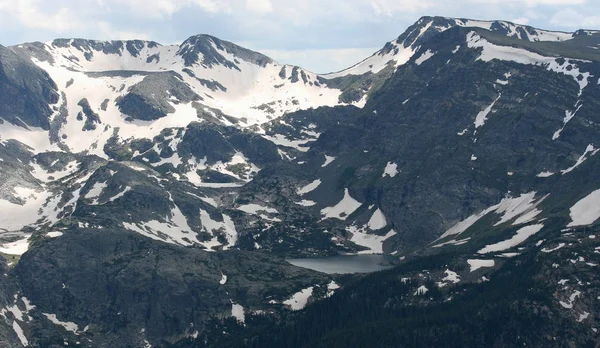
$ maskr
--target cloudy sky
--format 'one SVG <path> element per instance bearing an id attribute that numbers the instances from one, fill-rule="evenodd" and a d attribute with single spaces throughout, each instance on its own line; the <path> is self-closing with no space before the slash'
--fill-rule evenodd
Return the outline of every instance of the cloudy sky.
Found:
<path id="1" fill-rule="evenodd" d="M 194 34 L 207 33 L 264 53 L 281 62 L 300 65 L 318 73 L 340 70 L 370 55 L 388 41 L 398 36 L 421 16 L 428 15 L 483 19 L 503 19 L 547 29 L 570 31 L 580 28 L 600 29 L 600 1 L 595 0 L 336 0 L 34 0 L 0 0 L 0 45 L 10 45 L 31 41 L 46 41 L 59 37 L 77 37 L 99 39 L 149 39 L 165 44 L 179 43 Z"/>

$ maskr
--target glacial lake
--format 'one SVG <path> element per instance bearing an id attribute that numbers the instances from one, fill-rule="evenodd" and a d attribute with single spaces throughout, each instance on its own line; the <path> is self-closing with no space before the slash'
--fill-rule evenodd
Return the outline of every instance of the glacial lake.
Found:
<path id="1" fill-rule="evenodd" d="M 313 258 L 287 259 L 286 261 L 291 264 L 296 266 L 313 270 L 329 274 L 368 273 L 392 268 L 391 262 L 395 258 L 385 255 L 340 255 L 327 257 Z"/>

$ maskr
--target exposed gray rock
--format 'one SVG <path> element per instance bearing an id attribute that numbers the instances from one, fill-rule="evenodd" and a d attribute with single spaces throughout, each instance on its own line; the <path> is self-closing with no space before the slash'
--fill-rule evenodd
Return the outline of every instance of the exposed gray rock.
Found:
<path id="1" fill-rule="evenodd" d="M 170 104 L 187 103 L 203 99 L 182 81 L 181 76 L 174 72 L 161 72 L 147 75 L 141 82 L 133 86 L 128 90 L 128 94 L 123 97 L 119 98 L 116 102 L 121 112 L 135 119 L 148 121 L 158 119 L 163 117 L 170 113 L 175 112 L 175 108 Z"/>
<path id="2" fill-rule="evenodd" d="M 82 130 L 84 131 L 91 130 L 96 130 L 96 124 L 102 123 L 101 122 L 99 115 L 92 110 L 87 99 L 85 98 L 80 100 L 78 104 L 82 109 L 82 113 L 86 117 L 84 126 Z"/>
<path id="3" fill-rule="evenodd" d="M 304 270 L 263 254 L 236 252 L 213 253 L 167 245 L 129 232 L 110 229 L 96 230 L 74 230 L 67 231 L 61 238 L 39 240 L 32 250 L 23 256 L 15 271 L 22 285 L 24 295 L 44 313 L 59 313 L 61 320 L 75 322 L 80 328 L 80 340 L 88 346 L 99 346 L 125 347 L 135 345 L 144 338 L 156 345 L 177 341 L 192 335 L 196 332 L 202 333 L 211 319 L 232 317 L 232 302 L 243 305 L 248 317 L 251 309 L 276 309 L 280 307 L 269 303 L 270 298 L 282 299 L 305 286 L 326 283 L 327 277 L 312 271 Z M 32 342 L 43 342 L 47 338 L 34 330 Z M 228 280 L 222 285 L 223 274 Z"/>
<path id="4" fill-rule="evenodd" d="M 31 126 L 49 129 L 49 118 L 52 113 L 49 104 L 55 104 L 58 100 L 57 86 L 47 73 L 29 61 L 3 46 L 0 46 L 0 91 L 0 119 L 22 127 Z"/>

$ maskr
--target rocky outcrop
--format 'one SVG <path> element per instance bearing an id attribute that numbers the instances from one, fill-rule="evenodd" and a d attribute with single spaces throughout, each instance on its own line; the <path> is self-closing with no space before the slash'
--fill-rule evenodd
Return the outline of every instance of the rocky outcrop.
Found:
<path id="1" fill-rule="evenodd" d="M 5 47 L 0 46 L 0 91 L 0 120 L 24 127 L 31 126 L 49 130 L 49 121 L 52 111 L 50 105 L 57 103 L 59 96 L 57 92 L 57 87 L 48 74 L 25 58 L 18 55 Z"/>

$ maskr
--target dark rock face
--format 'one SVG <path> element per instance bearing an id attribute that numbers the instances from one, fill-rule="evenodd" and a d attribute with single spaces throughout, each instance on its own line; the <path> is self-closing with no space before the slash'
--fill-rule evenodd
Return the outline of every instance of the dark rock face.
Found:
<path id="1" fill-rule="evenodd" d="M 199 159 L 207 157 L 208 160 L 212 162 L 221 161 L 226 161 L 234 155 L 235 149 L 231 143 L 230 143 L 224 138 L 216 127 L 206 127 L 202 124 L 191 126 L 185 135 L 181 145 L 179 146 L 183 154 L 188 153 Z"/>
<path id="2" fill-rule="evenodd" d="M 405 250 L 426 245 L 456 223 L 499 202 L 509 192 L 514 195 L 535 191 L 540 195 L 551 192 L 560 195 L 555 181 L 553 187 L 536 176 L 546 170 L 556 173 L 572 166 L 600 131 L 598 115 L 594 112 L 600 93 L 596 77 L 592 78 L 580 97 L 579 78 L 551 71 L 544 67 L 497 60 L 486 62 L 477 60 L 480 52 L 476 50 L 454 51 L 455 47 L 465 43 L 467 33 L 474 29 L 456 27 L 439 34 L 425 42 L 409 63 L 400 67 L 378 92 L 374 93 L 363 109 L 353 112 L 342 122 L 320 130 L 321 135 L 308 152 L 299 156 L 294 163 L 282 164 L 288 168 L 262 172 L 255 181 L 278 183 L 270 185 L 248 185 L 245 189 L 250 196 L 268 197 L 271 202 L 284 195 L 299 201 L 293 190 L 319 178 L 323 183 L 319 189 L 304 197 L 319 202 L 318 208 L 307 208 L 318 216 L 320 208 L 331 206 L 339 201 L 344 188 L 348 188 L 351 196 L 364 204 L 343 225 L 348 225 L 353 221 L 366 222 L 369 217 L 363 207 L 379 206 L 398 235 L 388 241 L 386 251 Z M 569 186 L 591 173 L 589 167 L 578 172 L 556 177 L 562 185 Z M 552 136 L 562 127 L 566 112 L 581 104 L 577 116 L 570 121 L 556 140 Z M 397 165 L 398 174 L 394 177 L 381 177 L 388 162 Z M 600 73 L 598 65 L 580 62 L 578 66 L 594 76 Z M 487 108 L 491 108 L 484 125 L 475 126 L 477 115 Z M 420 66 L 414 62 L 428 49 L 435 54 Z M 508 39 L 513 44 L 529 48 L 542 47 L 527 41 Z M 323 155 L 336 157 L 335 162 L 322 169 Z M 557 52 L 563 43 L 547 45 L 552 52 Z M 486 38 L 491 41 L 505 39 L 490 33 Z M 277 192 L 273 190 L 278 184 L 290 189 Z M 582 56 L 585 51 L 573 50 L 572 55 Z M 565 60 L 557 59 L 558 64 L 568 64 Z M 594 189 L 592 184 L 582 191 Z M 577 42 L 564 43 L 575 47 Z"/>
<path id="3" fill-rule="evenodd" d="M 447 28 L 455 25 L 455 20 L 443 17 L 421 17 L 416 23 L 411 26 L 401 35 L 396 40 L 396 44 L 401 44 L 405 47 L 416 47 L 429 40 L 440 32 L 440 28 Z M 384 48 L 384 52 L 389 50 L 393 47 L 389 45 L 388 49 Z M 422 34 L 420 30 L 426 27 L 428 27 Z"/>
<path id="4" fill-rule="evenodd" d="M 220 90 L 224 92 L 228 91 L 227 90 L 224 86 L 217 81 L 198 78 L 192 70 L 188 68 L 184 68 L 183 70 L 185 73 L 199 81 L 201 84 L 207 87 L 213 91 Z"/>
<path id="5" fill-rule="evenodd" d="M 194 123 L 189 125 L 186 132 L 178 149 L 180 154 L 187 157 L 191 155 L 199 159 L 207 158 L 208 163 L 214 163 L 220 161 L 225 162 L 229 161 L 238 150 L 243 150 L 244 155 L 252 162 L 260 166 L 274 163 L 280 160 L 276 146 L 272 143 L 256 134 L 249 132 L 242 131 L 233 127 L 227 127 L 206 123 Z"/>
<path id="6" fill-rule="evenodd" d="M 400 175 L 382 186 L 379 192 L 368 189 L 366 185 L 358 185 L 365 195 L 372 195 L 391 208 L 400 220 L 396 225 L 402 231 L 404 244 L 418 243 L 418 239 L 436 230 L 441 232 L 451 224 L 498 201 L 507 192 L 527 192 L 535 189 L 535 184 L 513 179 L 505 173 L 513 171 L 533 177 L 548 167 L 552 171 L 569 167 L 573 160 L 575 149 L 584 149 L 598 131 L 597 127 L 588 128 L 586 120 L 597 120 L 591 109 L 581 110 L 580 118 L 568 126 L 578 136 L 564 134 L 558 142 L 552 139 L 553 133 L 560 128 L 565 112 L 577 104 L 579 88 L 572 77 L 554 73 L 538 67 L 518 65 L 510 62 L 494 61 L 488 64 L 474 61 L 472 55 L 443 56 L 451 48 L 442 46 L 464 33 L 463 29 L 457 28 L 441 34 L 427 48 L 437 52 L 427 66 L 407 65 L 389 80 L 385 88 L 375 95 L 367 108 L 359 126 L 367 130 L 358 142 L 355 137 L 351 145 L 342 140 L 345 136 L 336 135 L 345 151 L 357 152 L 360 148 L 374 150 L 380 157 L 388 157 L 399 165 Z M 499 97 L 488 120 L 480 129 L 473 127 L 473 118 Z M 597 86 L 590 86 L 583 100 L 596 100 L 600 95 Z M 493 83 L 509 71 L 512 75 L 509 84 L 506 88 Z M 324 149 L 341 148 L 328 141 L 325 134 L 322 138 Z M 467 139 L 456 135 L 468 127 Z M 540 86 L 534 95 L 528 94 L 533 85 Z M 452 59 L 453 65 L 443 66 L 447 59 Z M 356 163 L 351 167 L 360 168 L 363 164 Z M 475 154 L 476 160 L 471 160 L 471 154 Z M 420 227 L 412 221 L 421 221 Z"/>
<path id="7" fill-rule="evenodd" d="M 399 342 L 414 341 L 416 347 L 446 346 L 536 346 L 553 347 L 598 345 L 598 338 L 591 328 L 598 322 L 590 317 L 599 311 L 589 305 L 598 295 L 599 276 L 593 270 L 580 264 L 564 263 L 564 257 L 573 251 L 566 251 L 561 255 L 531 250 L 511 261 L 497 260 L 503 264 L 500 269 L 472 273 L 457 253 L 447 253 L 405 262 L 391 270 L 375 273 L 348 285 L 328 301 L 318 303 L 308 308 L 300 316 L 290 316 L 263 324 L 266 329 L 247 330 L 236 335 L 218 338 L 220 346 L 259 347 L 339 347 L 358 346 L 397 347 Z M 585 307 L 585 321 L 576 315 L 584 309 L 568 310 L 558 301 L 561 296 L 570 296 L 581 285 L 581 297 L 577 304 Z M 462 274 L 459 283 L 439 285 L 449 268 Z M 588 241 L 583 240 L 577 248 L 587 258 L 593 248 Z M 566 285 L 573 279 L 585 279 L 585 283 Z M 180 347 L 193 347 L 201 343 L 197 341 Z M 543 238 L 561 238 L 556 233 Z M 418 294 L 418 288 L 429 290 L 424 294 Z M 583 238 L 582 230 L 573 233 Z M 568 300 L 560 300 L 564 304 L 568 306 Z M 374 308 L 378 308 L 375 314 L 371 314 Z M 578 237 L 567 237 L 572 241 Z"/>
<path id="8" fill-rule="evenodd" d="M 47 73 L 26 59 L 6 48 L 0 45 L 0 91 L 0 119 L 16 125 L 38 127 L 49 130 L 49 118 L 52 112 L 48 104 L 54 104 L 58 102 L 57 86 Z"/>
<path id="9" fill-rule="evenodd" d="M 145 47 L 152 48 L 158 46 L 157 42 L 137 40 L 119 41 L 104 41 L 80 39 L 57 39 L 52 42 L 52 46 L 61 47 L 73 47 L 83 52 L 85 57 L 88 61 L 92 60 L 94 56 L 94 52 L 101 52 L 105 54 L 109 54 L 122 55 L 125 48 L 134 58 L 138 56 L 140 51 Z"/>
<path id="10" fill-rule="evenodd" d="M 54 59 L 51 54 L 47 50 L 45 44 L 41 42 L 34 42 L 30 43 L 25 43 L 15 46 L 8 47 L 8 48 L 28 61 L 33 57 L 41 61 L 49 62 L 53 63 Z"/>
<path id="11" fill-rule="evenodd" d="M 207 322 L 214 318 L 231 317 L 232 302 L 242 304 L 247 308 L 269 308 L 267 297 L 293 292 L 297 283 L 312 284 L 324 282 L 326 278 L 316 273 L 294 267 L 265 255 L 231 252 L 217 254 L 167 245 L 129 232 L 108 229 L 104 230 L 72 230 L 59 238 L 42 241 L 22 258 L 15 272 L 23 286 L 23 294 L 44 313 L 60 313 L 62 318 L 78 324 L 81 330 L 87 326 L 89 330 L 80 333 L 82 342 L 90 346 L 111 346 L 115 347 L 138 346 L 144 339 L 160 345 L 176 341 L 205 330 Z M 227 275 L 227 282 L 222 285 L 223 274 Z"/>
<path id="12" fill-rule="evenodd" d="M 4 276 L 0 281 L 0 305 L 4 308 L 12 305 L 15 301 L 14 294 L 17 294 L 19 290 L 18 284 L 13 277 Z M 0 323 L 0 346 L 8 348 L 17 348 L 23 346 L 18 338 L 14 329 L 12 326 L 8 325 L 8 322 L 4 321 Z M 0 257 L 0 271 L 4 274 L 10 273 L 10 268 L 8 264 L 7 257 Z"/>
<path id="13" fill-rule="evenodd" d="M 134 41 L 127 41 L 125 45 L 127 50 L 132 56 L 136 57 L 139 55 L 139 51 L 145 47 L 145 42 L 140 40 L 136 40 Z"/>
<path id="14" fill-rule="evenodd" d="M 92 130 L 96 129 L 96 124 L 102 123 L 101 122 L 99 115 L 92 110 L 87 99 L 85 98 L 80 100 L 78 104 L 82 109 L 82 112 L 86 119 L 84 124 L 83 131 Z"/>
<path id="15" fill-rule="evenodd" d="M 161 72 L 147 75 L 141 82 L 131 87 L 128 94 L 116 101 L 120 111 L 125 114 L 135 119 L 147 121 L 154 120 L 164 117 L 169 113 L 175 112 L 175 108 L 168 102 L 179 103 L 187 103 L 203 99 L 183 82 L 181 76 L 173 72 Z"/>

